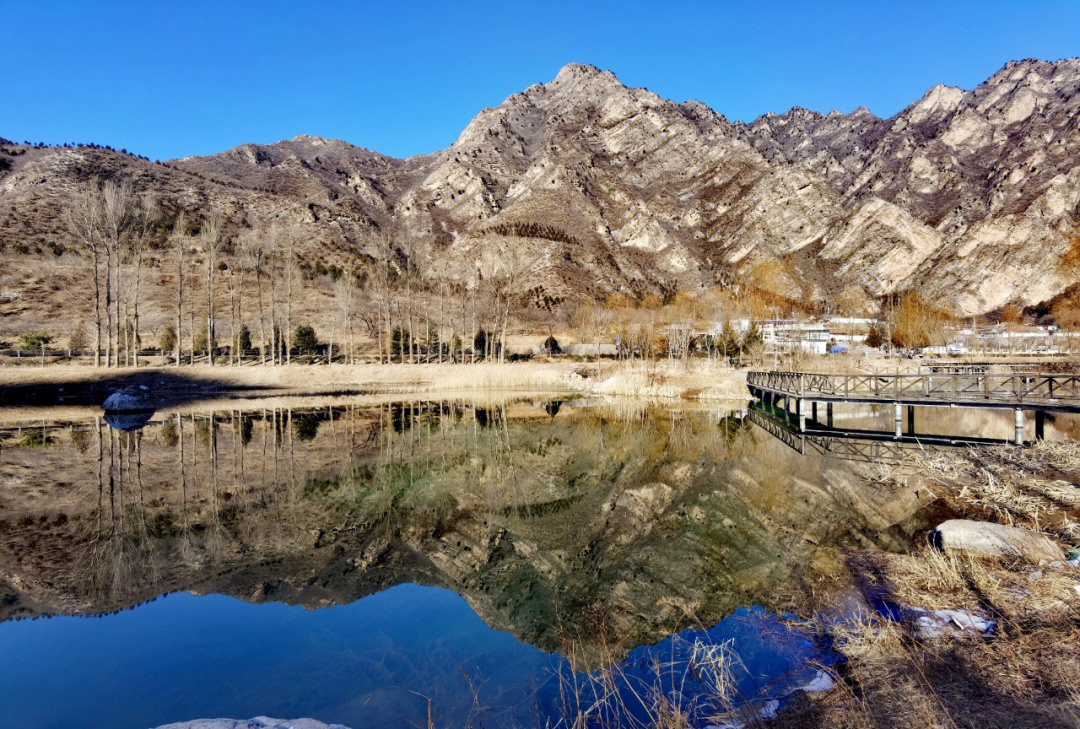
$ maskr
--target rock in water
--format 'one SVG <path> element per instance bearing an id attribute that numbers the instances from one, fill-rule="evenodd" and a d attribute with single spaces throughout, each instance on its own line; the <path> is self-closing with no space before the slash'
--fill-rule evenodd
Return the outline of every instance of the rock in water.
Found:
<path id="1" fill-rule="evenodd" d="M 104 419 L 107 424 L 115 430 L 124 431 L 129 431 L 138 430 L 146 426 L 153 415 L 153 410 L 147 409 L 146 410 L 124 411 L 106 411 L 104 414 Z"/>
<path id="2" fill-rule="evenodd" d="M 156 729 L 349 729 L 343 725 L 335 724 L 328 725 L 317 720 L 304 718 L 292 720 L 282 720 L 261 716 L 246 720 L 220 719 L 203 719 L 164 725 Z"/>
<path id="3" fill-rule="evenodd" d="M 107 397 L 103 404 L 103 409 L 108 412 L 123 412 L 153 410 L 149 388 L 144 385 L 115 391 Z"/>
<path id="4" fill-rule="evenodd" d="M 1064 554 L 1061 548 L 1045 535 L 1026 529 L 987 522 L 968 520 L 949 520 L 939 525 L 931 536 L 932 543 L 946 551 L 955 551 L 984 556 L 1019 558 L 1034 562 L 1064 560 Z"/>

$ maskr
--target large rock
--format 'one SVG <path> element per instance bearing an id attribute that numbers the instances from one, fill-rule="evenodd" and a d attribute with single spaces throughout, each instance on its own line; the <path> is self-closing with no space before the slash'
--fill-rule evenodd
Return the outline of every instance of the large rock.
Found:
<path id="1" fill-rule="evenodd" d="M 304 718 L 292 720 L 282 720 L 261 716 L 246 720 L 220 719 L 203 719 L 170 724 L 161 726 L 156 729 L 349 729 L 343 725 L 335 724 L 328 725 L 317 720 Z"/>
<path id="2" fill-rule="evenodd" d="M 931 537 L 934 544 L 947 551 L 956 551 L 976 555 L 1025 559 L 1034 562 L 1064 560 L 1064 554 L 1061 548 L 1049 538 L 1031 530 L 993 523 L 968 520 L 949 520 L 939 525 Z"/>
<path id="3" fill-rule="evenodd" d="M 150 390 L 145 384 L 112 392 L 103 403 L 103 409 L 107 412 L 127 412 L 152 410 L 153 406 L 150 397 Z"/>

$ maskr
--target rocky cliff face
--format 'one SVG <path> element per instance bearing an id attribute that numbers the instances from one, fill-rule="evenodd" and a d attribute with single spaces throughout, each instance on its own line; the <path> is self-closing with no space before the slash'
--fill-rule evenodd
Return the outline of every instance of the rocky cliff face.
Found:
<path id="1" fill-rule="evenodd" d="M 701 103 L 668 101 L 647 90 L 626 88 L 609 72 L 571 63 L 547 84 L 535 85 L 478 114 L 450 147 L 434 154 L 397 161 L 340 141 L 303 136 L 270 145 L 248 144 L 211 157 L 189 157 L 161 165 L 98 149 L 29 148 L 6 145 L 0 163 L 0 240 L 8 244 L 64 236 L 55 214 L 70 183 L 93 174 L 131 176 L 141 188 L 158 190 L 175 207 L 220 206 L 236 229 L 283 216 L 305 223 L 315 256 L 345 265 L 364 252 L 382 232 L 425 242 L 434 270 L 453 278 L 467 277 L 484 250 L 507 241 L 539 262 L 538 285 L 554 298 L 699 288 L 739 280 L 768 288 L 754 273 L 765 260 L 780 274 L 774 288 L 827 307 L 843 287 L 858 287 L 871 298 L 913 288 L 960 314 L 980 313 L 1014 302 L 1028 305 L 1051 298 L 1072 283 L 1058 263 L 1080 229 L 1080 59 L 1049 62 L 1030 60 L 1011 63 L 971 92 L 939 85 L 891 119 L 879 119 L 865 109 L 821 114 L 801 108 L 733 124 Z"/>

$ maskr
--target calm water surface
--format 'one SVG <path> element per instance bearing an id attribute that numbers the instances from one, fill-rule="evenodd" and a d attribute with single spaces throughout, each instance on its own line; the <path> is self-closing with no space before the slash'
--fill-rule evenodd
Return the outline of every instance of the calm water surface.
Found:
<path id="1" fill-rule="evenodd" d="M 201 717 L 309 716 L 355 728 L 425 725 L 429 710 L 436 725 L 535 726 L 567 715 L 560 684 L 569 666 L 584 670 L 627 659 L 685 629 L 732 624 L 722 621 L 744 605 L 787 610 L 817 551 L 839 545 L 872 544 L 904 550 L 927 525 L 917 494 L 883 492 L 867 486 L 854 462 L 808 450 L 801 453 L 742 411 L 607 405 L 587 402 L 397 403 L 281 401 L 233 403 L 225 410 L 186 408 L 131 421 L 105 420 L 90 412 L 62 422 L 27 420 L 0 433 L 0 727 L 144 727 Z M 986 411 L 918 411 L 917 427 L 924 431 L 1009 438 L 1011 418 Z M 891 410 L 837 407 L 836 426 L 891 430 Z M 1048 437 L 1069 437 L 1068 421 L 1048 424 Z"/>

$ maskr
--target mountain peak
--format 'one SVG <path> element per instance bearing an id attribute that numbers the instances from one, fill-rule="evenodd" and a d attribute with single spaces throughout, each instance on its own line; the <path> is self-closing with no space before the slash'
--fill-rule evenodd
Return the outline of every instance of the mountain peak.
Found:
<path id="1" fill-rule="evenodd" d="M 562 67 L 554 79 L 549 83 L 545 85 L 545 89 L 558 91 L 579 90 L 592 94 L 601 94 L 615 90 L 620 90 L 626 88 L 610 70 L 603 70 L 591 65 L 576 63 L 571 63 Z"/>
<path id="2" fill-rule="evenodd" d="M 615 78 L 612 72 L 602 70 L 594 65 L 572 62 L 563 66 L 557 74 L 554 80 L 556 82 L 577 78 L 607 76 Z"/>

